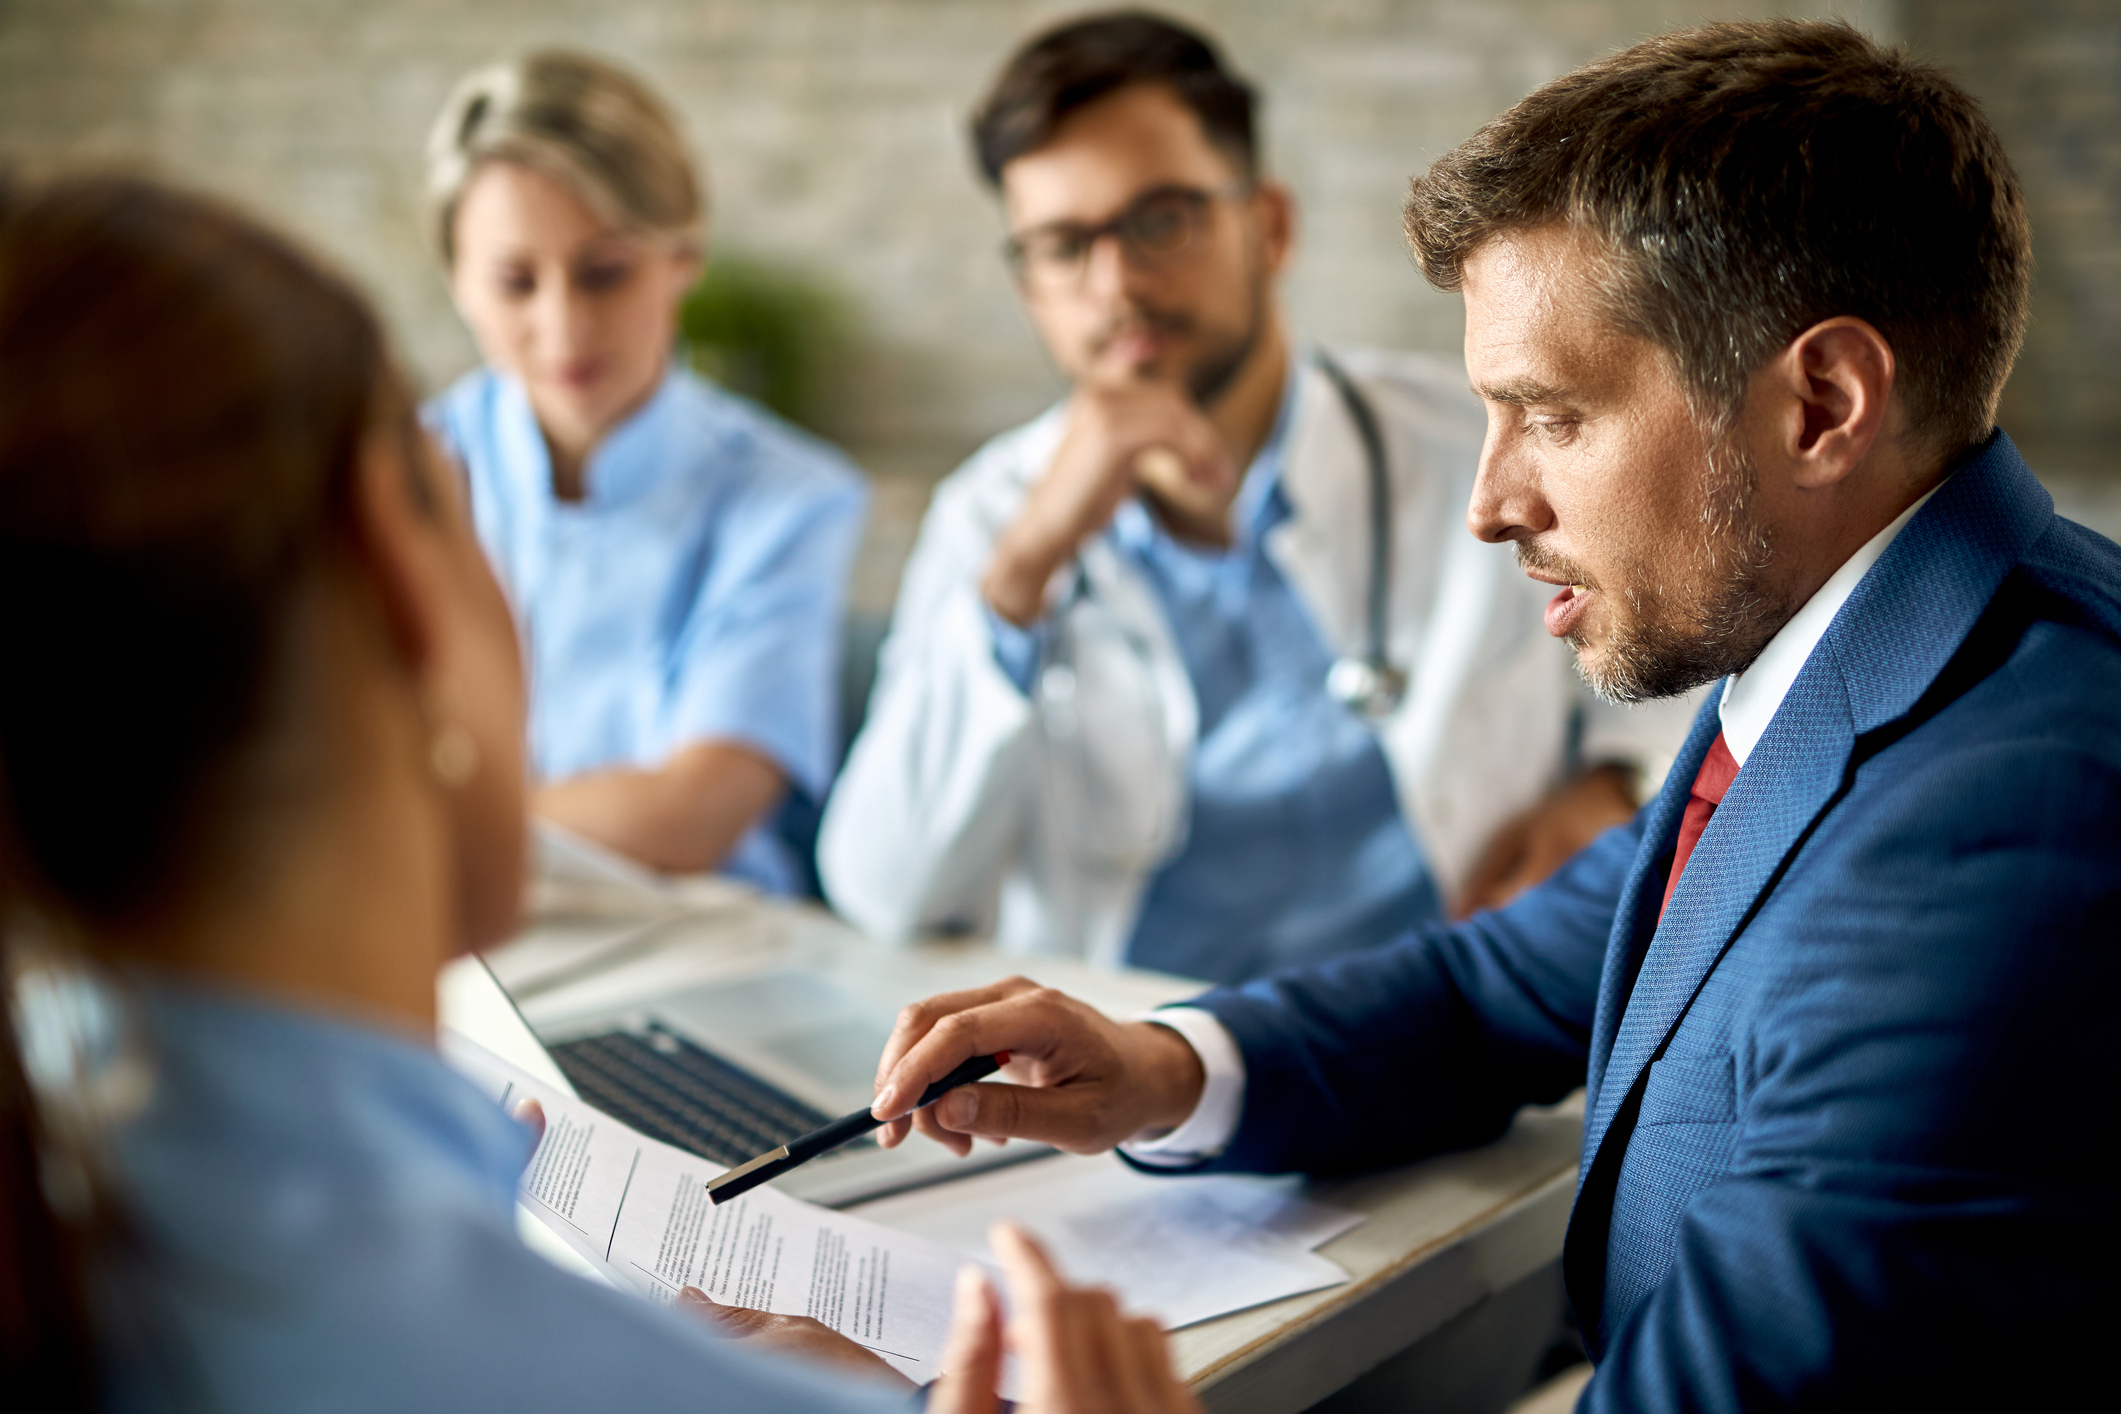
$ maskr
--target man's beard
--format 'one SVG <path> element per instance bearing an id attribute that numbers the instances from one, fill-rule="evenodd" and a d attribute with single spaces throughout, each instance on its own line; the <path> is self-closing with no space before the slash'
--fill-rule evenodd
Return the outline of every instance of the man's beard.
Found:
<path id="1" fill-rule="evenodd" d="M 1195 404 L 1204 408 L 1213 406 L 1227 391 L 1259 347 L 1266 322 L 1267 285 L 1264 279 L 1255 279 L 1244 328 L 1214 343 L 1192 362 L 1186 373 L 1186 383 Z"/>
<path id="2" fill-rule="evenodd" d="M 1726 442 L 1709 456 L 1698 582 L 1712 586 L 1704 593 L 1680 592 L 1638 583 L 1624 589 L 1629 621 L 1615 625 L 1602 662 L 1594 668 L 1585 661 L 1582 633 L 1568 634 L 1581 677 L 1603 701 L 1622 704 L 1675 696 L 1746 669 L 1792 614 L 1794 608 L 1766 573 L 1775 555 L 1772 540 L 1749 514 L 1757 474 L 1743 451 Z M 1516 548 L 1521 565 L 1581 582 L 1580 570 L 1522 540 Z"/>
<path id="3" fill-rule="evenodd" d="M 1210 343 L 1182 370 L 1181 380 L 1195 406 L 1210 408 L 1226 393 L 1261 344 L 1266 324 L 1268 284 L 1264 276 L 1254 275 L 1245 325 L 1240 329 L 1228 332 L 1210 331 Z M 1124 317 L 1114 321 L 1091 341 L 1091 352 L 1094 357 L 1130 326 L 1143 326 L 1157 332 L 1180 337 L 1192 335 L 1201 327 L 1193 314 L 1137 305 Z"/>

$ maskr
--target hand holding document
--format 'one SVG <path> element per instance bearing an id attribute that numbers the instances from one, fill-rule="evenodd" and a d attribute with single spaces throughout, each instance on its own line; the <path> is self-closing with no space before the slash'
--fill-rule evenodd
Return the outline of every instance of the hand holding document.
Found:
<path id="1" fill-rule="evenodd" d="M 720 1304 L 817 1320 L 919 1383 L 937 1379 L 945 1367 L 954 1279 L 969 1257 L 1023 1269 L 1025 1253 L 988 1249 L 995 1222 L 1019 1222 L 1052 1250 L 1034 1264 L 1049 1279 L 1102 1284 L 1151 1321 L 1128 1320 L 1107 1307 L 1097 1319 L 1120 1322 L 1114 1340 L 1140 1340 L 1142 1329 L 1171 1328 L 1348 1280 L 1344 1270 L 1310 1250 L 1354 1227 L 1361 1217 L 1308 1201 L 1283 1181 L 1225 1177 L 1152 1177 L 1133 1172 L 1113 1157 L 1055 1159 L 976 1176 L 869 1204 L 860 1215 L 827 1210 L 764 1187 L 717 1206 L 706 1188 L 719 1166 L 637 1133 L 458 1034 L 444 1030 L 442 1048 L 452 1063 L 504 1107 L 535 1099 L 546 1127 L 523 1179 L 521 1204 L 583 1261 L 614 1284 L 667 1304 L 693 1286 Z"/>
<path id="2" fill-rule="evenodd" d="M 444 1050 L 453 1064 L 505 1107 L 535 1098 L 545 1112 L 546 1130 L 524 1178 L 521 1201 L 577 1253 L 619 1285 L 666 1304 L 691 1285 L 721 1304 L 813 1318 L 868 1349 L 917 1383 L 936 1379 L 948 1330 L 953 1277 L 965 1258 L 932 1242 L 761 1188 L 719 1207 L 709 1200 L 705 1183 L 721 1171 L 710 1162 L 641 1135 L 460 1037 L 444 1034 Z"/>

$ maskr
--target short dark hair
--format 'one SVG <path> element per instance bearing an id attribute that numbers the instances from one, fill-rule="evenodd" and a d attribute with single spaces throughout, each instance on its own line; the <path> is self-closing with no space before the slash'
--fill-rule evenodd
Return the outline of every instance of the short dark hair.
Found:
<path id="1" fill-rule="evenodd" d="M 1985 440 L 2025 328 L 2031 258 L 2023 195 L 1999 140 L 1975 101 L 1942 72 L 1876 43 L 1842 22 L 1775 21 L 1710 24 L 1649 40 L 1549 83 L 1494 120 L 1412 183 L 1405 214 L 1407 240 L 1432 285 L 1459 290 L 1466 259 L 1490 238 L 1559 221 L 1596 237 L 1613 262 L 1606 295 L 1615 322 L 1665 349 L 1703 416 L 1729 427 L 1755 370 L 1808 326 L 1844 314 L 1872 322 L 1893 347 L 1913 438 L 1947 456 Z"/>
<path id="2" fill-rule="evenodd" d="M 1226 67 L 1212 42 L 1191 27 L 1146 10 L 1122 10 L 1083 16 L 1046 31 L 1025 44 L 1011 58 L 973 114 L 970 131 L 981 172 L 990 186 L 999 187 L 1005 164 L 1046 144 L 1066 116 L 1121 88 L 1142 83 L 1164 84 L 1197 116 L 1209 141 L 1228 156 L 1248 181 L 1258 173 L 1253 86 Z"/>

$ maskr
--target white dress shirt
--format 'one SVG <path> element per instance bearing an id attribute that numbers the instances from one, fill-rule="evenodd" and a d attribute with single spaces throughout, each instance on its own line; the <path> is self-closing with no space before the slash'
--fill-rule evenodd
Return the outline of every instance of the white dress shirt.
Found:
<path id="1" fill-rule="evenodd" d="M 1860 581 L 1937 488 L 1932 488 L 1856 551 L 1779 630 L 1747 669 L 1726 679 L 1718 709 L 1725 745 L 1741 768 L 1768 727 L 1799 673 Z M 1243 1105 L 1245 1077 L 1242 1053 L 1230 1033 L 1211 1012 L 1177 1006 L 1155 1012 L 1153 1019 L 1183 1035 L 1199 1056 L 1207 1076 L 1201 1098 L 1187 1120 L 1174 1130 L 1133 1140 L 1122 1146 L 1132 1158 L 1158 1166 L 1181 1166 L 1220 1154 L 1236 1131 Z"/>

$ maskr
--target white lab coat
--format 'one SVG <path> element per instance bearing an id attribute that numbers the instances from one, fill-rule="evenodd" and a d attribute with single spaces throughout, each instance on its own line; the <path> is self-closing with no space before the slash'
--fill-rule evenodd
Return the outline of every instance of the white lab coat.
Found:
<path id="1" fill-rule="evenodd" d="M 1119 961 L 1150 876 L 1185 844 L 1197 710 L 1188 675 L 1152 588 L 1098 536 L 1051 588 L 1048 655 L 1028 698 L 998 666 L 978 585 L 993 543 L 1051 459 L 1063 430 L 1063 407 L 990 442 L 937 488 L 905 575 L 869 713 L 825 812 L 817 857 L 829 900 L 862 931 L 895 943 L 940 931 L 990 932 L 1004 949 Z M 1596 702 L 1576 679 L 1567 648 L 1544 632 L 1541 611 L 1552 590 L 1523 576 L 1509 547 L 1480 543 L 1463 524 L 1486 424 L 1456 362 L 1413 355 L 1350 351 L 1334 355 L 1369 400 L 1385 439 L 1394 495 L 1388 657 L 1411 674 L 1406 701 L 1377 727 L 1405 816 L 1445 898 L 1457 892 L 1494 830 L 1558 783 L 1568 769 L 1574 732 L 1580 760 L 1631 762 L 1659 781 L 1691 718 L 1690 703 L 1619 709 Z M 1306 359 L 1287 445 L 1283 484 L 1293 513 L 1271 533 L 1265 547 L 1338 655 L 1362 654 L 1369 561 L 1369 491 L 1362 443 L 1339 393 Z"/>

